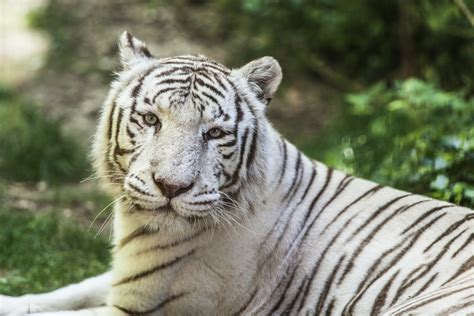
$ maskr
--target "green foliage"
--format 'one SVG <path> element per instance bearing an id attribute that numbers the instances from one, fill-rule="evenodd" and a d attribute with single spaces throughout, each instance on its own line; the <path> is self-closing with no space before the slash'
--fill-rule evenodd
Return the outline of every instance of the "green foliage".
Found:
<path id="1" fill-rule="evenodd" d="M 381 1 L 367 0 L 354 1 L 350 0 L 246 0 L 242 1 L 226 0 L 205 1 L 177 0 L 172 3 L 180 13 L 186 5 L 195 7 L 205 5 L 216 13 L 217 27 L 203 21 L 200 15 L 180 14 L 182 24 L 198 34 L 211 39 L 221 38 L 228 47 L 230 60 L 238 64 L 263 55 L 274 55 L 285 67 L 285 73 L 291 77 L 307 74 L 318 76 L 345 90 L 360 86 L 389 76 L 397 78 L 416 75 L 436 82 L 447 88 L 468 87 L 474 92 L 474 33 L 468 21 L 453 1 L 418 0 L 414 1 L 392 0 Z M 161 2 L 156 0 L 148 0 L 152 3 Z"/>
<path id="2" fill-rule="evenodd" d="M 316 149 L 307 144 L 306 147 L 313 156 L 317 156 L 330 164 L 375 181 L 413 192 L 424 194 L 468 206 L 474 206 L 474 98 L 466 99 L 463 93 L 442 91 L 431 83 L 415 79 L 409 79 L 404 81 L 398 81 L 393 84 L 379 83 L 360 93 L 347 95 L 347 101 L 351 115 L 342 116 L 337 132 L 333 131 L 326 142 Z"/>
<path id="3" fill-rule="evenodd" d="M 51 182 L 79 180 L 85 176 L 88 165 L 85 153 L 73 139 L 64 135 L 57 123 L 45 120 L 34 106 L 10 92 L 3 89 L 0 93 L 0 136 L 0 178 L 24 181 L 38 181 L 42 180 Z"/>
<path id="4" fill-rule="evenodd" d="M 84 232 L 71 222 L 63 220 L 52 214 L 35 216 L 15 210 L 0 210 L 0 220 L 2 224 L 0 228 L 0 294 L 15 295 L 48 291 L 85 278 L 98 274 L 107 270 L 109 255 L 106 242 L 99 238 L 93 239 L 93 232 Z"/>

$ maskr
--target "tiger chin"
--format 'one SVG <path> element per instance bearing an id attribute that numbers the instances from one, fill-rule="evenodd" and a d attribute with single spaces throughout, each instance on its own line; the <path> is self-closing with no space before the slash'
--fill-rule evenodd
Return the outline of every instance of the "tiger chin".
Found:
<path id="1" fill-rule="evenodd" d="M 60 315 L 347 315 L 423 313 L 462 314 L 474 312 L 473 212 L 466 208 L 390 188 L 345 174 L 308 158 L 273 129 L 264 114 L 281 81 L 282 73 L 279 63 L 269 56 L 258 59 L 234 70 L 201 55 L 188 55 L 165 58 L 155 58 L 143 42 L 125 32 L 119 40 L 122 69 L 113 83 L 102 110 L 94 141 L 93 153 L 95 167 L 105 189 L 114 197 L 113 258 L 111 272 L 47 293 L 14 297 L 0 296 L 0 315 L 42 314 Z"/>

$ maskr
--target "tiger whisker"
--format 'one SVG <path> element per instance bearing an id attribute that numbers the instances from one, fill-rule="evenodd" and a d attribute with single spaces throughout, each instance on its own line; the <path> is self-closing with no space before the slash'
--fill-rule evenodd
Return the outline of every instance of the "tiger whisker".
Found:
<path id="1" fill-rule="evenodd" d="M 95 222 L 104 211 L 105 211 L 112 205 L 116 202 L 125 197 L 127 196 L 124 194 L 123 194 L 111 202 L 107 205 L 95 216 L 93 220 L 89 226 L 88 230 L 90 230 Z"/>

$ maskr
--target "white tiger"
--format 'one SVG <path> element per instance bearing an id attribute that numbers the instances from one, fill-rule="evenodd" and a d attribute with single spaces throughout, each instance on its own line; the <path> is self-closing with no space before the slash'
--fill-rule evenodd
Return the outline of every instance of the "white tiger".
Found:
<path id="1" fill-rule="evenodd" d="M 256 315 L 383 314 L 426 313 L 450 314 L 474 312 L 474 211 L 451 204 L 404 192 L 350 176 L 309 159 L 275 131 L 265 117 L 265 107 L 276 91 L 282 78 L 281 69 L 275 58 L 266 57 L 253 61 L 239 69 L 231 70 L 203 56 L 185 56 L 157 59 L 150 54 L 144 43 L 125 32 L 120 39 L 120 50 L 124 69 L 113 84 L 102 113 L 95 140 L 94 155 L 98 172 L 105 180 L 106 188 L 119 199 L 115 204 L 113 261 L 111 272 L 46 294 L 0 298 L 0 314 L 44 313 L 54 315 L 126 315 Z"/>

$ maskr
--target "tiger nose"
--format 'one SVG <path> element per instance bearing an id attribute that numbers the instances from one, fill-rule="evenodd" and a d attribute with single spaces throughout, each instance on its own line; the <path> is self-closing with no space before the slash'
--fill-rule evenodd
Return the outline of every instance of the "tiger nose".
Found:
<path id="1" fill-rule="evenodd" d="M 155 184 L 163 195 L 168 198 L 171 199 L 190 190 L 192 187 L 194 183 L 188 184 L 173 184 L 168 182 L 163 179 L 153 177 L 153 180 Z"/>

